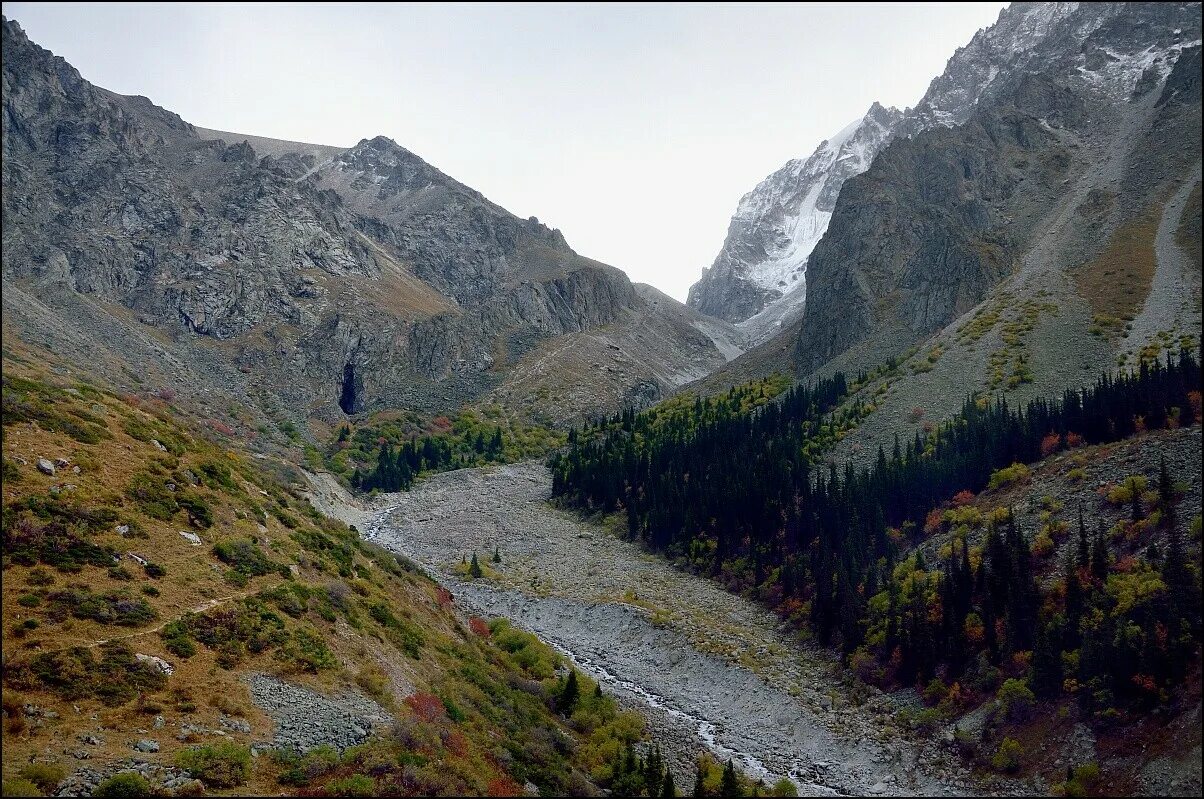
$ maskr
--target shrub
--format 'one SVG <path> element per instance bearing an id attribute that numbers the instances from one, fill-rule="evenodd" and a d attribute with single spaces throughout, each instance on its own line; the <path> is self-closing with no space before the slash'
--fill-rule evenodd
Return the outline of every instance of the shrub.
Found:
<path id="1" fill-rule="evenodd" d="M 359 774 L 335 780 L 325 786 L 325 794 L 331 796 L 370 796 L 376 793 L 374 780 L 366 775 Z"/>
<path id="2" fill-rule="evenodd" d="M 1082 766 L 1076 767 L 1069 771 L 1067 780 L 1061 784 L 1061 793 L 1068 797 L 1083 797 L 1093 795 L 1098 791 L 1100 779 L 1100 767 L 1094 763 L 1088 763 Z"/>
<path id="3" fill-rule="evenodd" d="M 301 629 L 295 631 L 281 646 L 276 658 L 298 669 L 311 673 L 338 668 L 338 661 L 328 647 L 324 639 L 315 632 Z"/>
<path id="4" fill-rule="evenodd" d="M 278 750 L 274 753 L 274 758 L 283 768 L 277 780 L 280 784 L 302 787 L 338 768 L 340 761 L 338 752 L 328 744 L 316 747 L 303 755 L 290 751 Z"/>
<path id="5" fill-rule="evenodd" d="M 1005 737 L 998 750 L 992 758 L 992 766 L 997 770 L 1009 773 L 1016 773 L 1020 767 L 1020 760 L 1023 750 L 1020 744 L 1012 738 Z"/>
<path id="6" fill-rule="evenodd" d="M 119 797 L 151 797 L 153 793 L 149 782 L 139 774 L 131 772 L 124 772 L 115 775 L 104 781 L 92 793 L 92 797 L 111 797 L 115 799 Z"/>
<path id="7" fill-rule="evenodd" d="M 125 581 L 131 581 L 133 578 L 133 574 L 123 566 L 116 566 L 109 569 L 108 572 L 109 577 L 116 580 Z"/>
<path id="8" fill-rule="evenodd" d="M 119 642 L 110 642 L 99 646 L 100 660 L 96 660 L 91 649 L 77 647 L 38 654 L 30 662 L 16 661 L 6 664 L 4 679 L 8 686 L 19 689 L 40 689 L 50 691 L 62 699 L 70 701 L 94 696 L 107 705 L 113 706 L 125 703 L 139 694 L 162 689 L 166 684 L 166 678 L 157 668 L 137 661 L 129 647 Z"/>
<path id="9" fill-rule="evenodd" d="M 190 523 L 202 529 L 207 529 L 212 527 L 214 519 L 211 507 L 203 498 L 193 494 L 182 494 L 176 498 L 178 505 L 186 511 L 189 517 Z"/>
<path id="10" fill-rule="evenodd" d="M 139 510 L 147 516 L 164 521 L 169 521 L 180 508 L 175 495 L 168 489 L 163 480 L 143 471 L 134 475 L 125 491 L 126 496 L 131 499 Z"/>
<path id="11" fill-rule="evenodd" d="M 216 543 L 212 551 L 219 559 L 240 573 L 250 576 L 261 576 L 277 570 L 277 565 L 267 558 L 254 542 L 248 539 L 227 539 Z"/>
<path id="12" fill-rule="evenodd" d="M 9 780 L 4 780 L 2 784 L 2 795 L 5 797 L 36 797 L 42 795 L 38 788 L 34 783 L 22 778 L 17 778 Z"/>
<path id="13" fill-rule="evenodd" d="M 19 775 L 23 778 L 34 784 L 41 790 L 45 792 L 52 792 L 66 776 L 65 771 L 62 767 L 56 764 L 42 763 L 33 763 L 22 768 Z"/>
<path id="14" fill-rule="evenodd" d="M 1031 471 L 1026 465 L 1019 463 L 1013 463 L 1012 465 L 995 471 L 991 474 L 988 487 L 992 490 L 1020 483 L 1027 483 L 1031 478 Z"/>
<path id="15" fill-rule="evenodd" d="M 798 788 L 793 781 L 787 778 L 783 778 L 774 783 L 771 789 L 771 796 L 776 797 L 798 797 Z"/>
<path id="16" fill-rule="evenodd" d="M 52 575 L 40 567 L 31 569 L 27 576 L 27 581 L 29 585 L 38 587 L 50 585 L 54 583 L 55 579 Z"/>
<path id="17" fill-rule="evenodd" d="M 131 597 L 125 589 L 100 595 L 92 593 L 88 587 L 76 585 L 61 591 L 51 593 L 48 598 L 51 605 L 50 617 L 58 622 L 65 619 L 68 613 L 75 618 L 96 621 L 102 624 L 112 624 L 122 626 L 138 626 L 154 620 L 158 615 L 144 599 Z"/>
<path id="18" fill-rule="evenodd" d="M 175 759 L 177 766 L 190 772 L 211 788 L 226 788 L 241 785 L 245 782 L 250 769 L 251 755 L 248 748 L 229 741 L 223 741 L 210 745 L 190 748 L 177 753 Z"/>
<path id="19" fill-rule="evenodd" d="M 376 663 L 366 663 L 359 671 L 356 677 L 357 684 L 370 696 L 384 704 L 392 700 L 390 682 L 386 673 Z"/>
<path id="20" fill-rule="evenodd" d="M 166 575 L 166 569 L 158 564 L 151 562 L 147 562 L 143 567 L 147 576 L 153 579 L 158 579 Z"/>
<path id="21" fill-rule="evenodd" d="M 6 557 L 18 565 L 31 566 L 40 563 L 52 566 L 63 572 L 79 572 L 85 564 L 107 568 L 113 565 L 115 553 L 111 549 L 94 544 L 85 537 L 104 530 L 118 517 L 110 509 L 93 509 L 51 498 L 34 496 L 5 507 L 2 535 L 3 551 Z"/>
<path id="22" fill-rule="evenodd" d="M 1025 680 L 1011 678 L 1004 681 L 996 694 L 996 698 L 1004 715 L 1010 719 L 1017 720 L 1025 718 L 1032 708 L 1036 698 Z"/>

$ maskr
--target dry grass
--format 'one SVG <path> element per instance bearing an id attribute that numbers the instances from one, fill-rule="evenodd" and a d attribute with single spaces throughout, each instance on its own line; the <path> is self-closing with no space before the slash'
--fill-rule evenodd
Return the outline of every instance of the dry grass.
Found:
<path id="1" fill-rule="evenodd" d="M 1161 215 L 1162 203 L 1156 203 L 1117 229 L 1102 252 L 1094 259 L 1073 270 L 1072 275 L 1079 293 L 1088 301 L 1094 315 L 1130 321 L 1140 309 L 1149 292 L 1156 266 L 1154 243 Z"/>

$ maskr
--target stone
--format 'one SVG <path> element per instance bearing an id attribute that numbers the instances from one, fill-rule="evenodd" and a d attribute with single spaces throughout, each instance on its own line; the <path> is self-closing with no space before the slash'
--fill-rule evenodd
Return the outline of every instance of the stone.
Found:
<path id="1" fill-rule="evenodd" d="M 123 524 L 115 527 L 115 531 L 120 535 L 124 537 L 130 532 L 130 528 L 128 524 Z"/>
<path id="2" fill-rule="evenodd" d="M 50 461 L 44 458 L 38 458 L 36 464 L 38 470 L 47 475 L 54 476 L 56 472 L 54 464 Z"/>
<path id="3" fill-rule="evenodd" d="M 139 662 L 147 664 L 156 669 L 164 675 L 171 675 L 174 671 L 174 666 L 167 661 L 157 656 L 148 655 L 140 653 L 136 653 L 135 657 Z M 157 721 L 162 718 L 159 717 L 155 720 Z"/>
<path id="4" fill-rule="evenodd" d="M 160 746 L 158 742 L 151 739 L 140 739 L 134 744 L 133 748 L 138 751 L 145 753 L 154 753 L 160 751 Z"/>
<path id="5" fill-rule="evenodd" d="M 156 439 L 152 439 L 151 442 L 158 450 L 165 452 L 167 451 L 167 448 L 160 442 Z"/>
<path id="6" fill-rule="evenodd" d="M 199 546 L 203 545 L 202 539 L 194 533 L 186 531 L 179 531 L 179 535 L 182 537 L 194 546 Z"/>
<path id="7" fill-rule="evenodd" d="M 54 464 L 57 468 L 64 468 L 72 464 L 67 458 L 60 457 L 55 459 Z"/>

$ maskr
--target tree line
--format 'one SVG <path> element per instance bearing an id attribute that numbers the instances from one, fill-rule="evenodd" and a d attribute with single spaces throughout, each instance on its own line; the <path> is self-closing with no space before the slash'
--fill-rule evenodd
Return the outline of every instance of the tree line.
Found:
<path id="1" fill-rule="evenodd" d="M 1121 572 L 1109 558 L 1106 529 L 1082 534 L 1076 557 L 1056 591 L 1041 590 L 1035 576 L 1032 543 L 1008 512 L 987 519 L 984 543 L 972 551 L 961 529 L 947 557 L 929 567 L 920 557 L 900 560 L 900 552 L 922 540 L 929 514 L 956 496 L 973 496 L 1018 467 L 1067 447 L 1116 441 L 1146 430 L 1200 422 L 1200 365 L 1187 350 L 1120 375 L 1104 374 L 1092 386 L 1014 408 L 1005 400 L 966 399 L 958 416 L 930 432 L 879 450 L 872 467 L 820 465 L 822 449 L 849 422 L 850 408 L 843 374 L 788 390 L 779 401 L 748 409 L 749 386 L 663 412 L 624 413 L 569 434 L 570 446 L 550 459 L 554 495 L 584 510 L 625 513 L 630 537 L 759 597 L 808 627 L 821 643 L 838 645 L 871 679 L 924 684 L 938 675 L 953 681 L 968 671 L 980 685 L 991 684 L 1000 665 L 1023 674 L 1036 691 L 1073 690 L 1105 709 L 1115 697 L 1136 701 L 1164 695 L 1200 642 L 1199 579 L 1176 528 L 1173 489 L 1160 481 L 1154 528 L 1163 528 L 1164 553 L 1155 545 Z M 1017 655 L 1031 666 L 1011 668 Z"/>

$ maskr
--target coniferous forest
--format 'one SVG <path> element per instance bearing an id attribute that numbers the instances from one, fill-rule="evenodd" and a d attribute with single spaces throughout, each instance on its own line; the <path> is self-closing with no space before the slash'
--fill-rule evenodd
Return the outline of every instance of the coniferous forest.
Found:
<path id="1" fill-rule="evenodd" d="M 1069 691 L 1099 722 L 1114 718 L 1126 707 L 1164 703 L 1198 651 L 1201 632 L 1200 577 L 1176 521 L 1175 488 L 1164 464 L 1155 499 L 1145 503 L 1132 487 L 1132 524 L 1160 532 L 1165 546 L 1151 544 L 1139 558 L 1113 564 L 1107 541 L 1110 531 L 1079 513 L 1077 541 L 1053 578 L 1038 580 L 1033 530 L 1021 530 L 1007 507 L 985 514 L 968 504 L 974 494 L 1027 473 L 1026 465 L 1062 449 L 1121 440 L 1145 431 L 1200 422 L 1200 365 L 1187 350 L 1124 375 L 1104 375 L 1090 388 L 1013 409 L 1005 400 L 967 399 L 954 420 L 878 453 L 873 467 L 823 465 L 819 458 L 825 444 L 867 411 L 859 402 L 835 411 L 847 394 L 843 375 L 787 390 L 778 401 L 765 401 L 765 385 L 749 384 L 712 399 L 673 400 L 664 408 L 622 414 L 570 434 L 570 446 L 551 458 L 554 495 L 583 510 L 625 513 L 630 537 L 757 597 L 804 625 L 820 643 L 838 645 L 861 677 L 881 685 L 917 684 L 943 703 L 969 701 L 969 694 L 1000 688 L 997 697 L 1010 712 L 1022 713 L 1038 698 Z M 957 528 L 938 563 L 900 554 L 933 533 Z M 986 530 L 977 546 L 967 539 L 970 527 Z"/>

